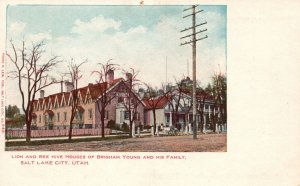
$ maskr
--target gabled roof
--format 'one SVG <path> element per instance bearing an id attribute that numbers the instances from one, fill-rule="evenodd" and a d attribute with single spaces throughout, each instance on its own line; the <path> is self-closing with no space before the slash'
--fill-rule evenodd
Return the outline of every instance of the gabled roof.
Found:
<path id="1" fill-rule="evenodd" d="M 66 93 L 68 92 L 64 93 L 65 104 L 67 105 L 69 102 L 70 93 Z"/>
<path id="2" fill-rule="evenodd" d="M 104 83 L 90 84 L 87 86 L 76 89 L 81 96 L 82 101 L 84 102 L 88 91 L 89 91 L 92 99 L 95 100 L 106 90 L 106 91 L 109 90 L 105 81 Z M 64 98 L 66 103 L 68 105 L 71 94 L 71 92 L 62 92 L 60 93 L 53 94 L 43 98 L 39 98 L 38 100 L 34 100 L 33 103 L 34 107 L 38 105 L 38 102 L 43 103 L 47 108 L 50 100 L 51 102 L 52 106 L 57 98 L 58 104 L 61 104 L 61 102 L 64 96 Z M 116 78 L 118 79 L 114 79 L 110 85 L 110 87 L 111 87 L 122 80 L 124 79 L 122 78 Z"/>
<path id="3" fill-rule="evenodd" d="M 61 100 L 62 100 L 63 93 L 60 93 L 56 95 L 56 98 L 59 105 L 61 104 Z"/>
<path id="4" fill-rule="evenodd" d="M 109 84 L 105 83 L 107 82 L 95 84 L 88 86 L 90 91 L 90 94 L 93 100 L 95 100 L 101 96 L 104 91 L 108 91 L 112 90 L 112 89 L 114 86 L 115 85 L 123 80 L 123 78 L 116 78 L 118 79 L 114 79 L 109 86 L 110 87 L 106 86 Z"/>
<path id="5" fill-rule="evenodd" d="M 158 96 L 160 97 L 152 98 L 144 98 L 143 101 L 145 105 L 145 108 L 148 109 L 152 109 L 154 106 L 156 110 L 157 109 L 163 109 L 167 104 L 170 100 L 171 97 L 169 96 Z"/>

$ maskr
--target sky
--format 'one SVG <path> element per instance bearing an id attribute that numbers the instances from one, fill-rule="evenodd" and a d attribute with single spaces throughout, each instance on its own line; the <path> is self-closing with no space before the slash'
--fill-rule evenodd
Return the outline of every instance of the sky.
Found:
<path id="1" fill-rule="evenodd" d="M 11 52 L 11 48 L 8 42 L 11 38 L 18 47 L 23 39 L 28 46 L 32 43 L 44 41 L 45 52 L 42 61 L 57 54 L 63 62 L 53 69 L 53 76 L 66 72 L 67 63 L 73 59 L 78 64 L 85 60 L 89 61 L 82 66 L 83 76 L 78 86 L 85 86 L 89 83 L 94 83 L 98 77 L 91 75 L 91 71 L 98 69 L 97 63 L 105 63 L 110 59 L 116 64 L 125 69 L 133 68 L 139 72 L 138 79 L 158 88 L 162 82 L 175 82 L 175 79 L 180 79 L 184 76 L 192 76 L 192 49 L 191 45 L 180 46 L 180 43 L 191 39 L 180 40 L 180 37 L 190 34 L 190 30 L 181 34 L 180 30 L 192 26 L 192 17 L 181 18 L 191 12 L 182 10 L 191 6 L 134 6 L 130 5 L 94 6 L 73 6 L 67 5 L 63 6 L 49 5 L 15 5 L 7 7 L 7 21 L 6 25 L 7 53 Z M 207 29 L 205 33 L 198 34 L 198 38 L 208 35 L 208 38 L 197 42 L 197 78 L 204 87 L 210 82 L 214 73 L 219 72 L 226 73 L 226 64 L 227 10 L 225 5 L 199 5 L 196 9 L 205 10 L 197 15 L 197 24 L 207 21 L 207 24 L 197 28 L 197 30 Z M 19 94 L 16 80 L 6 79 L 6 104 L 13 104 L 20 105 L 20 100 L 15 99 Z M 60 85 L 55 85 L 45 90 L 46 96 L 60 91 Z M 7 61 L 7 71 L 13 70 L 13 66 Z M 115 77 L 125 77 L 120 71 L 115 73 Z"/>

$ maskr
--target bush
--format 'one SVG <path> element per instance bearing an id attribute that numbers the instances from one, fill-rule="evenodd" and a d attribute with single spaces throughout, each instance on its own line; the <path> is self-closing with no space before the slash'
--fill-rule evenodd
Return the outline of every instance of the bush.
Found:
<path id="1" fill-rule="evenodd" d="M 144 129 L 148 130 L 152 128 L 151 127 L 150 125 L 146 125 L 145 124 Z"/>
<path id="2" fill-rule="evenodd" d="M 123 122 L 122 127 L 122 128 L 125 132 L 129 132 L 129 127 L 127 123 Z"/>
<path id="3" fill-rule="evenodd" d="M 38 130 L 38 127 L 36 125 L 32 125 L 31 128 L 31 130 Z"/>
<path id="4" fill-rule="evenodd" d="M 116 127 L 117 129 L 116 124 L 114 120 L 109 120 L 108 123 L 108 128 L 112 129 L 116 129 Z"/>

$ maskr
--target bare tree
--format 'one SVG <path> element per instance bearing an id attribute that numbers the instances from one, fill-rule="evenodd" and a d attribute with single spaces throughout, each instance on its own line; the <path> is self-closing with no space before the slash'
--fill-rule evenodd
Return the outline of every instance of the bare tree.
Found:
<path id="1" fill-rule="evenodd" d="M 216 109 L 218 107 L 220 110 L 220 118 L 217 117 L 217 113 L 215 111 L 213 119 L 215 124 L 218 120 L 219 125 L 220 123 L 225 124 L 227 121 L 227 83 L 226 76 L 223 74 L 219 73 L 215 73 L 213 77 L 212 78 L 212 94 L 214 101 L 215 105 L 214 109 Z M 214 127 L 214 132 L 215 130 L 215 125 Z"/>
<path id="2" fill-rule="evenodd" d="M 199 83 L 197 86 L 199 87 L 197 91 L 197 112 L 198 112 L 200 116 L 199 129 L 202 133 L 204 129 L 204 117 L 206 117 L 205 114 L 205 104 L 210 98 L 211 100 L 211 97 L 206 91 L 201 88 L 200 89 Z"/>
<path id="3" fill-rule="evenodd" d="M 74 89 L 70 91 L 70 100 L 71 112 L 70 121 L 69 125 L 70 125 L 69 129 L 69 133 L 68 138 L 70 140 L 72 139 L 72 135 L 73 123 L 75 117 L 78 111 L 79 102 L 78 91 L 78 83 L 82 76 L 80 69 L 83 64 L 87 62 L 87 60 L 86 60 L 82 62 L 78 65 L 75 63 L 73 59 L 71 59 L 70 63 L 68 66 L 68 72 L 65 74 L 68 75 L 71 80 L 71 82 L 70 82 L 73 88 Z"/>
<path id="4" fill-rule="evenodd" d="M 111 59 L 107 61 L 106 64 L 99 63 L 100 69 L 101 70 L 96 71 L 92 71 L 92 74 L 96 74 L 98 76 L 98 80 L 96 80 L 98 86 L 101 91 L 98 99 L 96 102 L 97 109 L 99 113 L 101 122 L 101 134 L 102 138 L 105 138 L 104 127 L 105 129 L 105 116 L 106 108 L 111 101 L 112 100 L 116 97 L 116 93 L 114 92 L 108 93 L 110 86 L 109 77 L 110 73 L 115 73 L 113 72 L 117 69 L 117 65 L 116 64 L 112 64 L 111 61 L 113 59 Z"/>
<path id="5" fill-rule="evenodd" d="M 132 137 L 132 128 L 134 120 L 138 119 L 137 118 L 137 106 L 138 108 L 139 104 L 142 104 L 138 97 L 134 92 L 135 92 L 135 88 L 139 83 L 140 82 L 137 78 L 138 74 L 139 73 L 132 68 L 131 67 L 129 71 L 123 70 L 123 72 L 126 76 L 127 79 L 126 79 L 125 83 L 127 87 L 125 90 L 125 100 L 123 103 L 123 104 L 125 108 L 128 113 L 129 121 L 129 136 Z"/>
<path id="6" fill-rule="evenodd" d="M 158 90 L 154 88 L 148 84 L 146 84 L 147 89 L 146 92 L 146 97 L 145 102 L 146 100 L 147 104 L 150 108 L 152 112 L 153 116 L 153 120 L 154 134 L 156 133 L 156 110 L 159 104 L 163 102 L 163 99 L 167 99 L 169 103 L 169 98 L 170 98 L 169 94 L 171 93 L 171 89 L 167 90 L 163 84 L 161 90 Z"/>
<path id="7" fill-rule="evenodd" d="M 169 102 L 170 107 L 172 111 L 172 114 L 174 114 L 174 117 L 172 117 L 172 123 L 176 125 L 174 126 L 177 128 L 179 127 L 177 122 L 179 114 L 178 115 L 180 104 L 181 100 L 182 101 L 184 93 L 186 92 L 186 86 L 184 85 L 184 81 L 175 79 L 176 84 L 175 86 L 169 94 L 170 97 Z"/>
<path id="8" fill-rule="evenodd" d="M 19 91 L 21 95 L 22 103 L 22 109 L 25 114 L 26 132 L 26 141 L 30 143 L 31 137 L 31 127 L 33 108 L 33 102 L 35 99 L 36 93 L 45 88 L 55 83 L 57 83 L 55 79 L 51 77 L 49 72 L 59 63 L 58 56 L 54 56 L 49 59 L 44 61 L 42 57 L 45 52 L 43 48 L 44 45 L 43 42 L 33 43 L 28 50 L 25 45 L 25 41 L 23 41 L 20 49 L 16 49 L 15 45 L 11 39 L 10 43 L 12 48 L 12 52 L 11 54 L 7 52 L 6 53 L 10 62 L 14 65 L 15 69 L 9 73 L 9 77 L 17 79 Z"/>

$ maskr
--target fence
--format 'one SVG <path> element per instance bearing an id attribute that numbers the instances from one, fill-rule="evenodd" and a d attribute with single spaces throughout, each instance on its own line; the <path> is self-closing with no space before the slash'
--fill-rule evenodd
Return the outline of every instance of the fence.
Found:
<path id="1" fill-rule="evenodd" d="M 51 130 L 32 130 L 31 133 L 31 137 L 34 138 L 53 137 L 55 137 L 68 136 L 69 132 L 69 129 L 55 129 Z M 101 134 L 101 128 L 99 129 L 72 129 L 72 136 L 100 136 Z M 25 138 L 26 136 L 26 130 L 22 129 L 7 129 L 5 132 L 6 139 L 19 138 Z M 111 129 L 107 128 L 105 128 L 104 131 L 105 135 L 106 135 L 111 133 Z"/>

